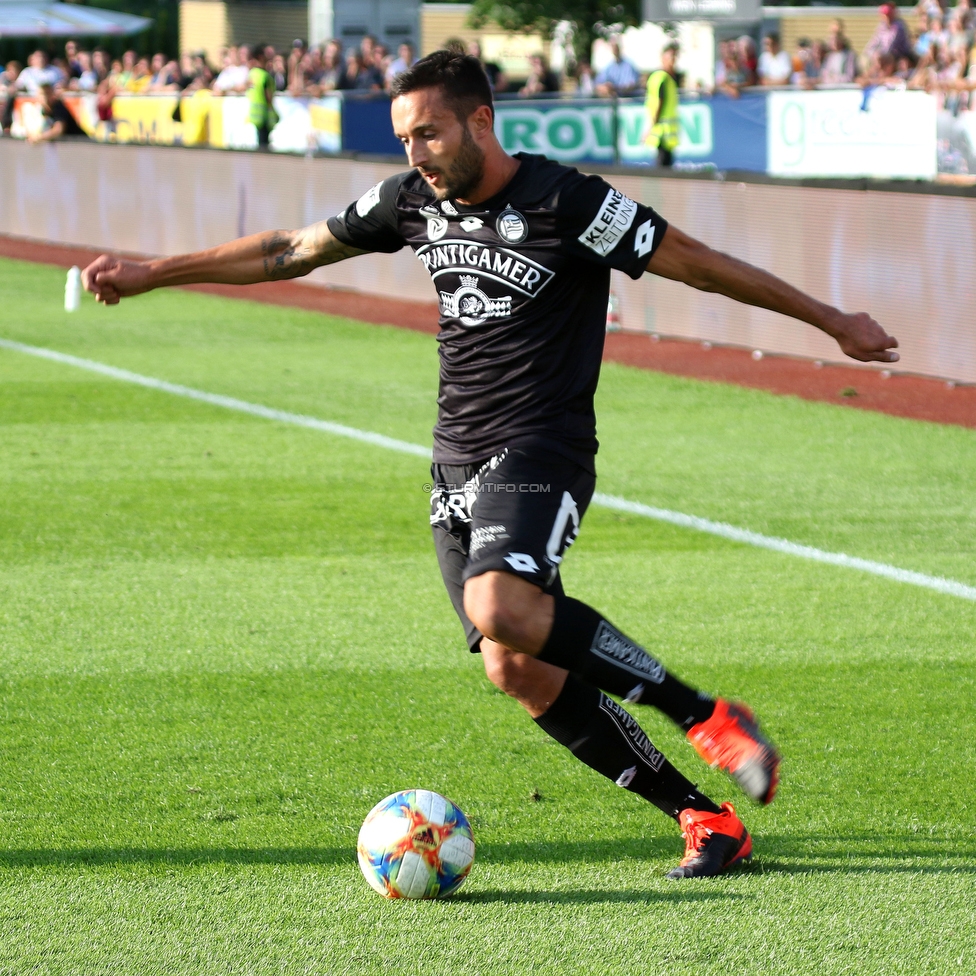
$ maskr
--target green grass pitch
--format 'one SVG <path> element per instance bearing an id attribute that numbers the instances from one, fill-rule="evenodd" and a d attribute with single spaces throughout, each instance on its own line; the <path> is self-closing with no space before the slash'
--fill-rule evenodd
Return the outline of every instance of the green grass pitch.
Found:
<path id="1" fill-rule="evenodd" d="M 732 799 L 756 838 L 752 865 L 720 879 L 674 884 L 662 876 L 682 853 L 677 827 L 646 804 L 579 765 L 484 679 L 443 594 L 428 533 L 424 460 L 174 397 L 0 349 L 0 974 L 619 974 L 968 973 L 976 966 L 976 603 L 595 508 L 565 565 L 566 584 L 696 685 L 750 701 L 785 754 L 782 794 L 770 808 L 753 807 L 722 774 L 704 768 L 682 737 L 654 712 L 635 709 L 655 743 L 717 800 Z M 976 584 L 976 433 L 607 365 L 599 394 L 601 490 L 833 550 Z M 0 261 L 0 335 L 204 389 L 428 444 L 434 413 L 437 344 L 428 336 L 240 301 L 170 291 L 68 315 L 61 310 L 63 271 Z M 443 903 L 386 903 L 365 885 L 353 855 L 358 824 L 381 796 L 414 785 L 440 790 L 471 817 L 479 852 L 466 887 Z"/>

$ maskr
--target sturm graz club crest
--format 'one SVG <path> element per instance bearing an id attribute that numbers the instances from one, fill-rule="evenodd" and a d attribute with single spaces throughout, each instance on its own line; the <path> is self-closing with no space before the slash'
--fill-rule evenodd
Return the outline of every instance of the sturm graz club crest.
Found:
<path id="1" fill-rule="evenodd" d="M 525 218 L 515 210 L 509 207 L 500 214 L 496 222 L 496 231 L 503 240 L 511 244 L 518 244 L 525 240 L 528 234 L 528 227 Z"/>
<path id="2" fill-rule="evenodd" d="M 460 278 L 461 286 L 453 293 L 440 291 L 442 311 L 445 317 L 458 319 L 465 326 L 480 326 L 489 319 L 510 316 L 512 311 L 512 297 L 507 295 L 493 300 L 478 288 L 479 280 L 477 276 L 461 274 Z"/>

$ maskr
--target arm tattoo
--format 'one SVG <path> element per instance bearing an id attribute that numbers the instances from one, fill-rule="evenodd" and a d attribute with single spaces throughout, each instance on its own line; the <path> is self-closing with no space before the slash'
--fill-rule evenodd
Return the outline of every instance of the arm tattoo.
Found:
<path id="1" fill-rule="evenodd" d="M 317 267 L 337 262 L 367 252 L 342 243 L 331 234 L 324 221 L 292 233 L 272 232 L 266 235 L 261 243 L 265 277 L 270 280 L 293 278 L 305 275 Z"/>

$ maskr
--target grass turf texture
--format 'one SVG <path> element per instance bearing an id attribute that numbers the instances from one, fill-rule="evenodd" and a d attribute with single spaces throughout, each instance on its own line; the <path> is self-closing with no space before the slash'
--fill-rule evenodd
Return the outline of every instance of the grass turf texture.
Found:
<path id="1" fill-rule="evenodd" d="M 566 583 L 692 682 L 751 702 L 786 753 L 782 793 L 772 808 L 753 808 L 723 775 L 703 768 L 679 734 L 652 711 L 636 710 L 654 742 L 717 799 L 733 798 L 757 842 L 752 866 L 717 880 L 673 884 L 662 877 L 682 852 L 676 827 L 648 805 L 582 767 L 486 683 L 443 594 L 427 530 L 422 459 L 239 415 L 0 349 L 0 973 L 808 973 L 941 973 L 969 971 L 976 962 L 974 604 L 593 507 L 565 567 Z M 609 366 L 599 394 L 601 490 L 976 584 L 976 433 Z M 68 316 L 60 309 L 61 271 L 2 260 L 0 335 L 218 392 L 427 444 L 434 413 L 436 354 L 431 337 L 259 305 L 170 291 Z M 473 821 L 479 855 L 465 888 L 444 903 L 386 903 L 365 886 L 354 859 L 356 830 L 376 799 L 417 784 L 454 798 Z"/>

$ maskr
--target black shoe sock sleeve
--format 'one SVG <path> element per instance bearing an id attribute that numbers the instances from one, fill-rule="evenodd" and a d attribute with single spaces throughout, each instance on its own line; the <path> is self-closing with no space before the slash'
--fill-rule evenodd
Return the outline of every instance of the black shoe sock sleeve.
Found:
<path id="1" fill-rule="evenodd" d="M 658 708 L 685 730 L 710 717 L 714 708 L 714 700 L 679 681 L 640 646 L 616 628 L 591 607 L 570 597 L 556 595 L 553 625 L 548 639 L 538 657 L 543 661 L 576 673 L 594 685 L 631 703 L 648 704 Z"/>

